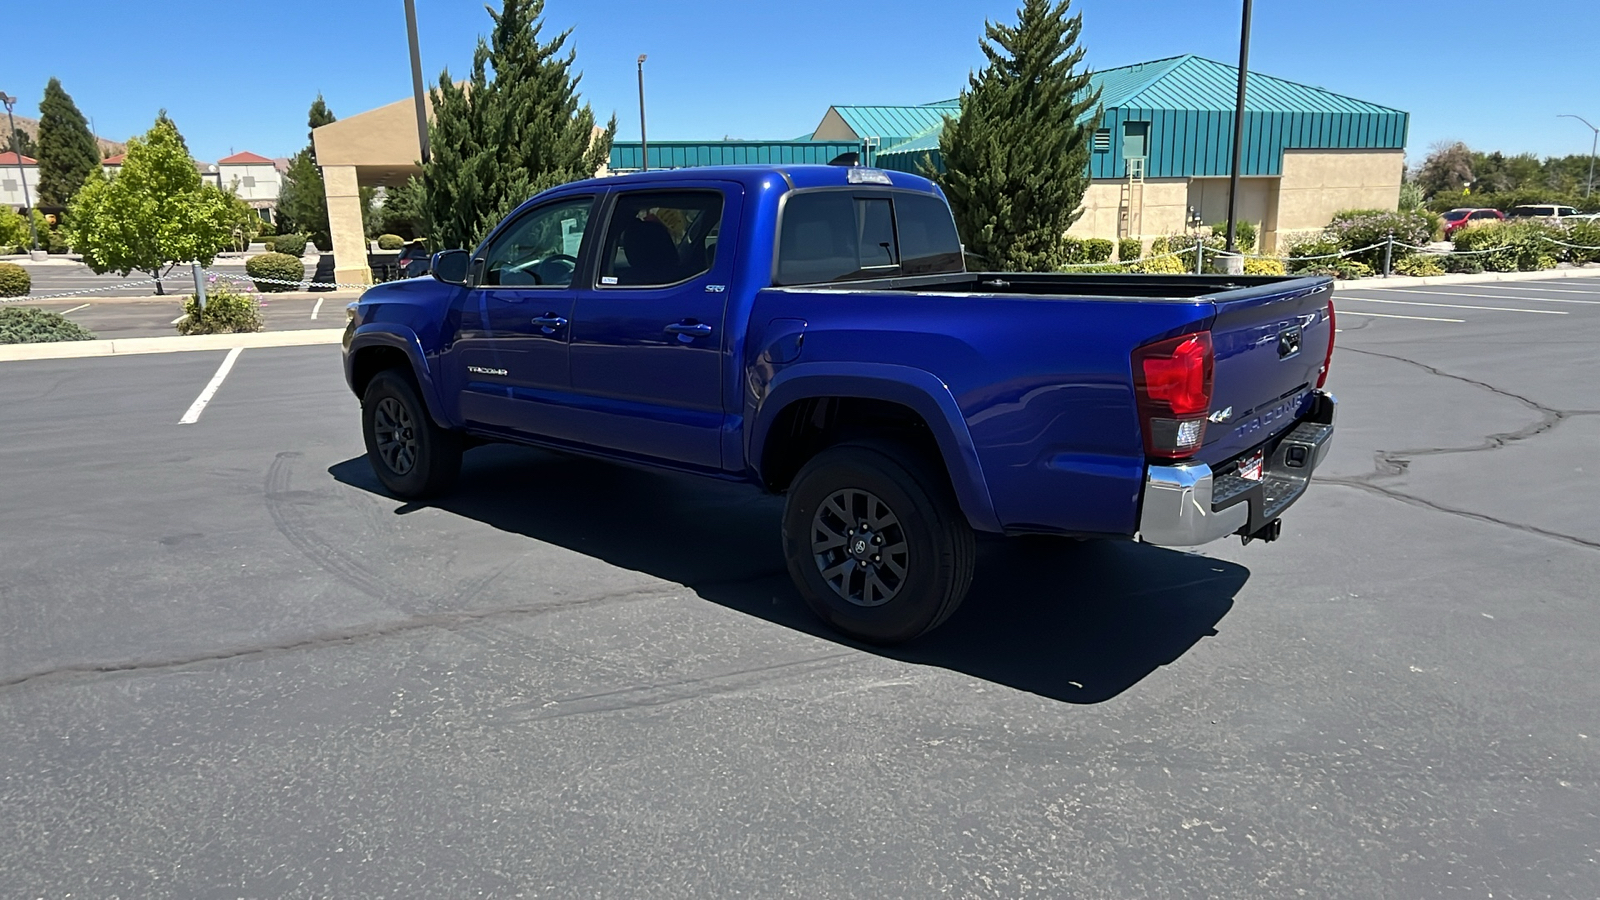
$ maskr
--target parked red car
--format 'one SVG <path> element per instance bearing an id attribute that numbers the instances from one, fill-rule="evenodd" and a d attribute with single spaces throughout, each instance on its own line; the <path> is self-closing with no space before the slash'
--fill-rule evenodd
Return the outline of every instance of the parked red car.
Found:
<path id="1" fill-rule="evenodd" d="M 1507 217 L 1498 210 L 1486 208 L 1456 208 L 1443 214 L 1443 235 L 1446 240 L 1450 239 L 1453 233 L 1466 225 L 1487 220 L 1503 220 Z"/>

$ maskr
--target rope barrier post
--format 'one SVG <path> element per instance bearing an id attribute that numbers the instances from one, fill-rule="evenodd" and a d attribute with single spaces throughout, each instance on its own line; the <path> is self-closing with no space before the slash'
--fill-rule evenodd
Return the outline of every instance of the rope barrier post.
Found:
<path id="1" fill-rule="evenodd" d="M 1203 253 L 1204 245 L 1203 240 L 1200 235 L 1196 234 L 1195 241 L 1195 265 L 1194 274 L 1198 275 L 1203 274 Z"/>
<path id="2" fill-rule="evenodd" d="M 1385 248 L 1383 273 L 1385 278 L 1390 277 L 1392 270 L 1392 254 L 1394 243 L 1394 233 L 1390 230 L 1385 244 Z"/>
<path id="3" fill-rule="evenodd" d="M 201 264 L 197 261 L 191 263 L 196 296 L 199 309 L 203 312 L 206 307 L 207 300 L 205 288 L 205 281 L 203 275 Z"/>

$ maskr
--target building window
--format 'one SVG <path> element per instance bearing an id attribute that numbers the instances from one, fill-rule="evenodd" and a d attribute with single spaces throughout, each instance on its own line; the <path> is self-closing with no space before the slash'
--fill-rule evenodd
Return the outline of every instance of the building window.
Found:
<path id="1" fill-rule="evenodd" d="M 1096 152 L 1108 152 L 1111 148 L 1111 131 L 1108 129 L 1098 129 L 1094 132 L 1093 139 L 1093 150 Z"/>
<path id="2" fill-rule="evenodd" d="M 6 192 L 14 192 L 18 191 L 18 182 L 14 179 L 6 179 L 2 182 L 0 182 L 0 187 Z"/>
<path id="3" fill-rule="evenodd" d="M 243 187 L 248 189 L 256 187 L 256 180 L 254 176 L 245 175 L 241 181 Z"/>

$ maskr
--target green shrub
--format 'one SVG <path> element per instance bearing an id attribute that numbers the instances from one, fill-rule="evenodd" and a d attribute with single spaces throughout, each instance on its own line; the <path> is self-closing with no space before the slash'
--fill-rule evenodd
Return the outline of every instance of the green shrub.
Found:
<path id="1" fill-rule="evenodd" d="M 51 229 L 48 234 L 40 233 L 41 246 L 45 247 L 50 254 L 58 255 L 70 253 L 70 249 L 67 237 L 62 229 Z"/>
<path id="2" fill-rule="evenodd" d="M 1550 242 L 1549 238 L 1562 239 L 1566 232 L 1558 226 L 1538 221 L 1500 222 L 1493 221 L 1460 229 L 1454 233 L 1453 240 L 1457 251 L 1488 251 L 1474 254 L 1485 270 L 1499 272 L 1522 271 L 1536 271 L 1555 267 L 1558 261 L 1557 251 L 1564 249 Z"/>
<path id="3" fill-rule="evenodd" d="M 272 252 L 290 255 L 297 258 L 304 255 L 308 239 L 305 234 L 290 233 L 274 236 L 270 243 L 270 248 Z"/>
<path id="4" fill-rule="evenodd" d="M 1566 223 L 1556 230 L 1555 238 L 1573 246 L 1552 246 L 1561 259 L 1576 264 L 1592 262 L 1600 262 L 1600 220 L 1581 220 Z"/>
<path id="5" fill-rule="evenodd" d="M 1117 243 L 1117 257 L 1119 261 L 1127 262 L 1139 259 L 1142 255 L 1142 243 L 1138 238 L 1126 237 L 1120 239 Z"/>
<path id="6" fill-rule="evenodd" d="M 264 328 L 258 303 L 254 297 L 238 293 L 220 286 L 209 289 L 205 309 L 201 310 L 196 296 L 191 294 L 184 302 L 183 310 L 185 314 L 176 324 L 179 335 L 188 335 L 251 332 L 258 332 Z"/>
<path id="7" fill-rule="evenodd" d="M 14 247 L 25 247 L 29 240 L 29 232 L 27 220 L 18 212 L 8 205 L 0 204 L 0 248 L 0 252 L 8 251 Z"/>
<path id="8" fill-rule="evenodd" d="M 405 241 L 401 236 L 394 234 L 382 234 L 377 239 L 377 245 L 379 250 L 388 251 L 396 251 L 403 248 Z"/>
<path id="9" fill-rule="evenodd" d="M 1244 263 L 1244 273 L 1251 275 L 1273 275 L 1280 276 L 1288 274 L 1283 260 L 1275 258 L 1245 258 Z"/>
<path id="10" fill-rule="evenodd" d="M 75 322 L 59 314 L 31 307 L 7 306 L 0 308 L 0 344 L 30 343 L 93 340 L 95 335 Z"/>
<path id="11" fill-rule="evenodd" d="M 1337 260 L 1332 268 L 1334 276 L 1340 279 L 1347 280 L 1369 277 L 1374 274 L 1373 268 L 1363 263 L 1349 258 Z"/>
<path id="12" fill-rule="evenodd" d="M 1131 271 L 1149 274 L 1182 274 L 1193 271 L 1193 242 L 1186 236 L 1162 237 L 1153 240 L 1149 256 L 1140 260 L 1131 267 Z M 1166 255 L 1182 249 L 1186 244 L 1190 249 L 1187 255 L 1187 264 L 1184 255 Z"/>
<path id="13" fill-rule="evenodd" d="M 1096 263 L 1105 263 L 1111 260 L 1115 246 L 1111 240 L 1100 238 L 1090 238 L 1083 241 L 1083 253 L 1085 262 Z"/>
<path id="14" fill-rule="evenodd" d="M 13 263 L 0 262 L 0 297 L 19 297 L 28 295 L 31 290 L 31 278 L 26 269 Z"/>
<path id="15" fill-rule="evenodd" d="M 1293 243 L 1288 248 L 1288 258 L 1285 266 L 1291 274 L 1318 274 L 1326 270 L 1330 272 L 1337 259 L 1333 258 L 1319 258 L 1340 252 L 1339 242 L 1326 235 L 1320 235 Z"/>
<path id="16" fill-rule="evenodd" d="M 258 237 L 264 238 L 272 236 L 276 234 L 276 227 L 272 221 L 268 220 L 263 220 L 260 230 L 257 233 Z"/>
<path id="17" fill-rule="evenodd" d="M 1257 230 L 1255 224 L 1247 220 L 1237 221 L 1235 235 L 1237 248 L 1244 253 L 1253 253 L 1256 246 Z M 1225 248 L 1226 240 L 1227 222 L 1223 221 L 1211 225 L 1212 234 L 1221 238 L 1220 246 Z"/>
<path id="18" fill-rule="evenodd" d="M 1439 254 L 1423 254 L 1419 253 L 1405 257 L 1395 264 L 1394 271 L 1400 275 L 1419 277 L 1435 276 L 1444 274 L 1445 270 Z"/>
<path id="19" fill-rule="evenodd" d="M 297 256 L 276 252 L 269 252 L 249 258 L 246 262 L 246 272 L 255 282 L 256 288 L 262 292 L 284 292 L 297 289 L 299 284 L 277 284 L 268 282 L 267 279 L 295 282 L 305 281 L 305 265 Z"/>
<path id="20" fill-rule="evenodd" d="M 1397 244 L 1393 249 L 1392 261 L 1396 262 L 1416 251 L 1398 244 L 1420 246 L 1432 240 L 1434 221 L 1423 213 L 1374 210 L 1349 210 L 1336 213 L 1326 230 L 1326 234 L 1335 239 L 1342 251 L 1362 251 L 1345 258 L 1359 262 L 1373 269 L 1381 269 L 1385 255 L 1385 245 L 1391 233 Z"/>
<path id="21" fill-rule="evenodd" d="M 1444 271 L 1452 274 L 1477 274 L 1482 273 L 1484 269 L 1478 257 L 1474 256 L 1452 255 L 1445 255 L 1443 262 Z"/>

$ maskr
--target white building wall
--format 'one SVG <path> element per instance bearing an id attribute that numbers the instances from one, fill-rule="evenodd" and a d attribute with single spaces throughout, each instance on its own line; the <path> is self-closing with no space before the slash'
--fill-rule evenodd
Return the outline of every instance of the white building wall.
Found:
<path id="1" fill-rule="evenodd" d="M 282 177 L 273 164 L 268 163 L 260 164 L 218 164 L 223 188 L 232 187 L 241 199 L 254 203 L 261 202 L 275 202 L 279 194 Z"/>
<path id="2" fill-rule="evenodd" d="M 24 201 L 23 185 L 26 184 L 28 198 L 33 206 L 38 202 L 38 191 L 39 171 L 37 165 L 23 165 L 21 170 L 14 164 L 0 166 L 0 203 L 8 204 L 14 208 L 21 209 L 30 204 Z"/>

